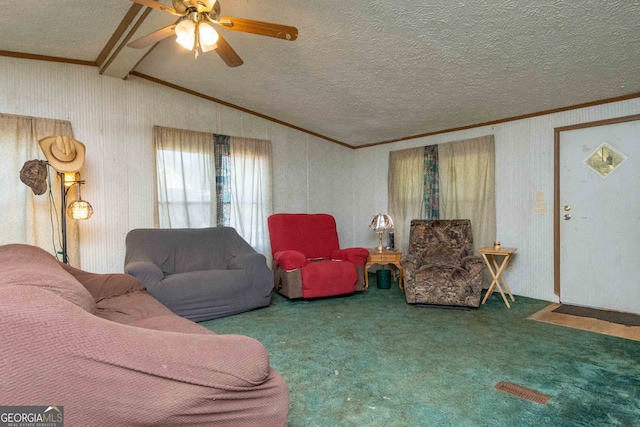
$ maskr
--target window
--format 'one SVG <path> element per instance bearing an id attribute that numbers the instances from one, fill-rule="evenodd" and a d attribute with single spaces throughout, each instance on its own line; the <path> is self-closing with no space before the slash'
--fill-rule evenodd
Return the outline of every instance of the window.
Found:
<path id="1" fill-rule="evenodd" d="M 413 218 L 437 219 L 470 219 L 472 224 L 475 247 L 491 245 L 495 238 L 495 159 L 494 136 L 490 135 L 476 138 L 425 147 L 419 147 L 389 152 L 389 211 L 395 223 L 395 237 L 401 250 L 407 250 L 410 222 Z"/>
<path id="2" fill-rule="evenodd" d="M 159 211 L 168 213 L 162 216 L 161 227 L 170 227 L 174 224 L 178 227 L 182 226 L 203 227 L 208 227 L 214 224 L 215 216 L 211 211 L 211 187 L 195 185 L 201 181 L 202 171 L 198 166 L 200 165 L 198 155 L 194 153 L 183 153 L 183 162 L 176 161 L 176 152 L 165 150 L 158 150 L 158 176 L 163 176 L 166 181 L 166 191 L 159 194 L 158 202 L 160 206 Z M 205 162 L 210 161 L 206 157 Z"/>
<path id="3" fill-rule="evenodd" d="M 157 208 L 156 225 L 163 228 L 198 228 L 216 226 L 229 226 L 235 228 L 242 237 L 258 251 L 270 259 L 270 251 L 268 243 L 267 217 L 272 213 L 271 145 L 269 141 L 166 128 L 155 126 L 154 131 L 154 141 L 156 156 L 157 188 Z"/>

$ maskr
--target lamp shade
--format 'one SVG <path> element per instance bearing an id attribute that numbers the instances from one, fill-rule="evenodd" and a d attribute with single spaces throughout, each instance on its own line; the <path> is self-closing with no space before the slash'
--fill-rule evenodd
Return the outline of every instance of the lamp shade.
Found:
<path id="1" fill-rule="evenodd" d="M 77 184 L 78 194 L 78 199 L 70 203 L 67 207 L 66 211 L 68 216 L 73 219 L 78 220 L 86 220 L 90 218 L 93 213 L 93 209 L 90 203 L 82 199 L 81 192 L 80 193 L 81 186 L 85 181 L 78 181 L 74 183 Z"/>
<path id="2" fill-rule="evenodd" d="M 373 230 L 377 232 L 383 232 L 394 227 L 394 224 L 392 219 L 389 215 L 380 213 L 373 216 L 369 227 Z"/>
<path id="3" fill-rule="evenodd" d="M 200 47 L 203 52 L 207 52 L 217 47 L 216 43 L 217 43 L 219 36 L 218 34 L 212 26 L 203 22 L 198 24 L 199 37 L 200 43 Z"/>
<path id="4" fill-rule="evenodd" d="M 63 178 L 64 182 L 64 186 L 68 188 L 69 187 L 81 180 L 81 176 L 79 172 L 66 172 L 60 174 Z"/>
<path id="5" fill-rule="evenodd" d="M 93 213 L 93 209 L 90 203 L 84 200 L 80 199 L 70 203 L 67 208 L 67 215 L 71 218 L 77 220 L 86 220 L 90 218 Z"/>
<path id="6" fill-rule="evenodd" d="M 373 216 L 371 220 L 369 228 L 370 228 L 379 234 L 379 242 L 376 248 L 378 252 L 382 252 L 384 248 L 382 244 L 382 236 L 385 230 L 388 230 L 394 227 L 393 220 L 389 215 L 380 213 Z"/>
<path id="7" fill-rule="evenodd" d="M 195 40 L 195 30 L 196 24 L 188 19 L 183 19 L 180 23 L 176 25 L 175 30 L 177 37 L 176 41 L 186 49 L 191 50 L 194 48 Z"/>

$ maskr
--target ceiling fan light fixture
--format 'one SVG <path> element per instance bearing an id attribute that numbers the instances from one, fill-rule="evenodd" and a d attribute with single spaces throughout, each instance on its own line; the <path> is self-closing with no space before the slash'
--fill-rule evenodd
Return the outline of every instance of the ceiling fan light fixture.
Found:
<path id="1" fill-rule="evenodd" d="M 198 3 L 196 4 L 203 6 L 205 11 L 212 11 L 216 3 L 216 0 L 199 0 L 195 2 Z"/>
<path id="2" fill-rule="evenodd" d="M 217 46 L 216 44 L 218 40 L 219 36 L 218 34 L 212 26 L 206 23 L 202 22 L 198 26 L 199 37 L 201 50 L 204 52 L 207 52 L 216 48 Z"/>
<path id="3" fill-rule="evenodd" d="M 175 32 L 177 36 L 176 41 L 178 43 L 188 50 L 193 50 L 195 41 L 195 30 L 196 24 L 189 19 L 185 19 L 175 26 Z"/>
<path id="4" fill-rule="evenodd" d="M 242 65 L 243 61 L 216 28 L 216 24 L 226 30 L 248 33 L 291 41 L 296 40 L 298 36 L 298 29 L 291 26 L 231 17 L 221 15 L 221 9 L 219 0 L 172 0 L 173 8 L 167 5 L 168 0 L 130 0 L 139 5 L 160 11 L 173 16 L 181 16 L 181 20 L 130 42 L 127 46 L 136 49 L 147 49 L 168 38 L 175 34 L 177 42 L 187 50 L 194 52 L 196 60 L 202 52 L 208 52 L 214 49 L 227 66 L 234 67 Z"/>

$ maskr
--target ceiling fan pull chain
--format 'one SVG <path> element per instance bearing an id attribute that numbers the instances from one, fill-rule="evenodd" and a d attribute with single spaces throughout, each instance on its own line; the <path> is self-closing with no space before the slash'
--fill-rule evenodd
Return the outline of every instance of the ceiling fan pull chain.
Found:
<path id="1" fill-rule="evenodd" d="M 200 54 L 200 45 L 199 26 L 199 22 L 197 22 L 195 28 L 195 34 L 194 32 L 195 40 L 194 47 L 195 55 L 195 59 L 197 60 Z"/>

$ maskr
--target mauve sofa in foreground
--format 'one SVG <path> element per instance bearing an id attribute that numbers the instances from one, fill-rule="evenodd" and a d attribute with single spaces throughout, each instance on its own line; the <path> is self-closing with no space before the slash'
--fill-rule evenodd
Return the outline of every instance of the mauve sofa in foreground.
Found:
<path id="1" fill-rule="evenodd" d="M 65 426 L 173 426 L 282 426 L 287 424 L 289 401 L 287 383 L 269 364 L 269 356 L 263 345 L 252 338 L 236 335 L 218 335 L 195 323 L 175 315 L 146 292 L 135 278 L 124 274 L 92 274 L 65 265 L 43 250 L 33 246 L 13 244 L 0 247 L 0 404 L 10 406 L 55 405 L 64 407 Z"/>

